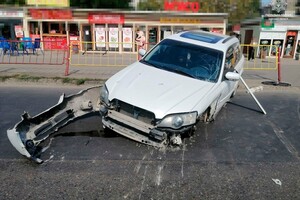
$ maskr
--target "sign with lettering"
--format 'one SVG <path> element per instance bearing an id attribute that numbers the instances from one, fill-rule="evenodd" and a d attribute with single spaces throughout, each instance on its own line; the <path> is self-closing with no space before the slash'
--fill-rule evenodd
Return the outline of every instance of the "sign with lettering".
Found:
<path id="1" fill-rule="evenodd" d="M 89 22 L 89 23 L 102 24 L 123 24 L 124 22 L 124 15 L 116 14 L 89 14 L 88 18 Z"/>
<path id="2" fill-rule="evenodd" d="M 105 40 L 106 42 L 106 36 L 105 27 L 101 26 L 95 26 L 96 38 L 96 47 L 102 48 L 106 46 Z"/>
<path id="3" fill-rule="evenodd" d="M 125 28 L 121 29 L 124 31 L 122 31 L 123 35 L 123 48 L 132 48 L 132 36 L 133 36 L 132 32 L 132 28 Z"/>
<path id="4" fill-rule="evenodd" d="M 33 19 L 72 19 L 72 11 L 68 9 L 29 9 L 30 14 Z"/>
<path id="5" fill-rule="evenodd" d="M 26 0 L 26 4 L 29 5 L 43 5 L 57 7 L 69 7 L 69 0 Z"/>
<path id="6" fill-rule="evenodd" d="M 23 11 L 19 11 L 7 10 L 0 10 L 0 18 L 23 18 L 24 14 L 23 16 Z"/>
<path id="7" fill-rule="evenodd" d="M 17 38 L 22 38 L 23 36 L 23 27 L 20 25 L 15 25 L 14 29 L 15 27 L 15 34 Z"/>
<path id="8" fill-rule="evenodd" d="M 173 17 L 161 17 L 160 19 L 160 23 L 174 23 L 189 24 L 198 24 L 200 23 L 200 19 L 194 18 L 189 18 Z"/>
<path id="9" fill-rule="evenodd" d="M 177 0 L 172 1 L 168 1 L 166 0 L 164 3 L 164 10 L 169 11 L 174 11 L 191 12 L 198 12 L 200 7 L 199 4 L 199 2 L 180 1 L 175 1 Z"/>
<path id="10" fill-rule="evenodd" d="M 112 48 L 118 48 L 119 44 L 119 39 L 118 28 L 114 27 L 110 27 L 112 28 L 109 28 L 109 47 Z"/>

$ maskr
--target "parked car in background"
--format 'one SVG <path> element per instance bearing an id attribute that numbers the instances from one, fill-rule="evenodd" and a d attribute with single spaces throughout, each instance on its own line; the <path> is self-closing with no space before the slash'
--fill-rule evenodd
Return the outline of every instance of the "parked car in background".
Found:
<path id="1" fill-rule="evenodd" d="M 139 52 L 143 57 L 138 61 L 125 68 L 107 80 L 100 93 L 100 113 L 102 117 L 102 122 L 105 129 L 110 129 L 122 135 L 142 143 L 160 147 L 167 144 L 180 145 L 184 137 L 193 133 L 198 122 L 209 122 L 214 120 L 221 109 L 230 99 L 235 93 L 238 86 L 238 81 L 243 71 L 244 59 L 238 39 L 234 36 L 230 36 L 196 30 L 198 31 L 185 31 L 170 36 L 164 39 L 156 45 L 148 52 L 141 50 Z"/>

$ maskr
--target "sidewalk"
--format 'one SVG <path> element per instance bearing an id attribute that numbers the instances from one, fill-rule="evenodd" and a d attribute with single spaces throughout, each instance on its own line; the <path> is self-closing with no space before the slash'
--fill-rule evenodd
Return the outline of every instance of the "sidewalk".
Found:
<path id="1" fill-rule="evenodd" d="M 103 82 L 117 72 L 125 67 L 86 67 L 70 66 L 69 71 L 69 75 L 65 76 L 66 65 L 33 65 L 11 64 L 0 64 L 0 77 L 10 76 L 17 75 L 27 75 L 39 77 L 53 78 L 57 77 L 62 78 L 87 79 L 95 79 Z M 281 82 L 289 83 L 294 87 L 300 87 L 300 61 L 298 60 L 283 58 L 281 61 Z M 256 84 L 261 84 L 262 81 L 278 81 L 278 70 L 245 70 L 243 76 L 243 77 L 247 83 Z"/>

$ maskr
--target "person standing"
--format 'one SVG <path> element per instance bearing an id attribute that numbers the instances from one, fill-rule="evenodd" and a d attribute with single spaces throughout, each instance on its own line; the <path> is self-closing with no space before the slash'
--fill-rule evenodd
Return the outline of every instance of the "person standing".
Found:
<path id="1" fill-rule="evenodd" d="M 248 61 L 252 60 L 250 59 L 254 60 L 254 42 L 252 37 L 250 44 L 249 43 L 248 54 Z"/>

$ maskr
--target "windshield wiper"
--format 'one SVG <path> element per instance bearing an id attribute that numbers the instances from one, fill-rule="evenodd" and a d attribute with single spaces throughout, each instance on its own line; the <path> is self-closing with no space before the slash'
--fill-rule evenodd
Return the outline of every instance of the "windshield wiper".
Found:
<path id="1" fill-rule="evenodd" d="M 161 69 L 161 67 L 160 66 L 148 61 L 144 60 L 140 60 L 140 62 L 149 66 L 153 66 L 153 67 Z"/>
<path id="2" fill-rule="evenodd" d="M 171 69 L 169 68 L 168 70 L 176 73 L 179 74 L 193 78 L 196 78 L 197 80 L 198 77 L 194 75 L 181 70 L 174 68 L 176 69 Z"/>

